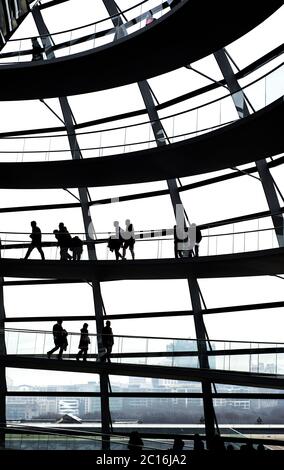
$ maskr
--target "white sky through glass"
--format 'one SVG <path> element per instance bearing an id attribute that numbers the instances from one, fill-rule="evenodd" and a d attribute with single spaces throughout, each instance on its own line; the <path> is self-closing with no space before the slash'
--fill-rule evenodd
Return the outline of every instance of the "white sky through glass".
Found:
<path id="1" fill-rule="evenodd" d="M 248 176 L 180 193 L 191 222 L 199 224 L 269 209 L 260 182 Z M 187 285 L 184 280 L 168 281 L 126 281 L 102 283 L 103 300 L 108 314 L 181 310 L 192 309 Z M 57 286 L 5 287 L 6 316 L 67 315 L 93 314 L 92 290 L 88 285 Z M 284 322 L 282 308 L 277 309 L 231 313 L 206 316 L 205 321 L 210 338 L 231 340 L 274 341 L 283 341 Z M 141 199 L 93 207 L 91 211 L 96 232 L 107 232 L 113 229 L 113 220 L 119 220 L 122 227 L 126 218 L 131 218 L 136 230 L 171 228 L 175 222 L 169 196 L 161 196 L 156 198 Z M 200 285 L 207 307 L 235 305 L 282 300 L 284 280 L 274 277 L 200 280 Z M 69 101 L 78 123 L 90 120 L 143 108 L 144 104 L 136 83 L 116 89 L 70 97 Z M 284 6 L 261 25 L 226 48 L 241 69 L 282 43 L 283 35 Z M 72 233 L 84 232 L 80 209 L 61 209 L 57 210 L 0 214 L 0 232 L 30 232 L 30 220 L 36 220 L 43 232 L 51 232 L 62 220 Z M 60 121 L 40 102 L 36 101 L 1 102 L 0 131 L 37 128 L 61 125 Z M 84 9 L 81 0 L 71 0 L 60 5 L 42 11 L 50 32 L 60 31 L 107 17 L 107 13 L 100 0 L 84 0 Z M 192 318 L 169 318 L 162 319 L 129 319 L 112 321 L 114 334 L 178 337 L 195 337 Z M 209 80 L 192 71 L 182 68 L 173 72 L 148 80 L 158 100 L 162 102 L 208 84 Z M 62 190 L 0 190 L 1 207 L 23 205 L 74 202 L 74 197 Z M 283 67 L 277 73 L 267 79 L 266 83 L 249 91 L 250 97 L 257 109 L 283 95 Z M 145 184 L 117 186 L 109 188 L 89 188 L 92 199 L 98 199 L 167 188 L 165 181 Z M 209 108 L 199 118 L 204 128 L 213 126 L 221 111 L 223 122 L 236 118 L 232 103 L 227 100 L 222 106 Z M 218 90 L 160 112 L 160 117 L 209 101 L 225 94 L 224 90 Z M 212 55 L 191 65 L 195 68 L 216 80 L 223 78 Z M 12 38 L 37 34 L 30 14 Z M 136 245 L 137 257 L 157 257 L 157 245 L 149 243 L 146 249 L 140 241 Z M 20 328 L 51 329 L 53 322 L 16 324 Z M 26 372 L 9 370 L 8 375 L 12 377 L 15 383 L 20 383 L 27 378 Z M 92 134 L 88 137 L 78 137 L 82 146 L 97 146 L 98 142 Z M 271 172 L 283 191 L 283 168 L 279 166 Z M 163 242 L 163 256 L 173 256 L 173 244 Z M 35 158 L 21 153 L 23 142 L 18 147 L 17 162 Z M 66 328 L 70 331 L 79 331 L 82 323 L 66 322 Z M 109 134 L 105 139 L 104 145 L 115 144 L 120 137 Z M 57 99 L 47 99 L 47 103 L 61 116 Z M 116 0 L 122 11 L 133 5 L 133 1 Z M 143 140 L 148 137 L 147 130 L 141 128 L 133 138 Z M 240 225 L 242 230 L 255 229 L 257 223 L 248 222 Z M 24 251 L 9 251 L 4 256 L 23 257 Z M 49 383 L 49 372 L 39 374 L 41 383 Z M 28 379 L 31 385 L 36 384 L 38 379 L 36 371 Z M 107 255 L 105 246 L 97 250 L 102 259 Z M 230 250 L 231 240 L 224 239 L 224 250 Z M 261 221 L 261 227 L 271 227 L 271 222 L 267 219 Z M 197 178 L 182 178 L 186 183 L 202 179 L 204 175 Z M 203 240 L 200 253 L 206 255 L 207 245 Z M 63 383 L 69 383 L 70 377 L 58 374 Z M 46 138 L 46 146 L 60 147 L 64 142 L 50 144 Z M 95 322 L 89 321 L 89 330 L 95 334 Z M 47 257 L 54 257 L 55 249 L 46 250 Z M 91 381 L 93 377 L 84 375 L 77 380 Z M 276 59 L 268 67 L 281 63 Z M 192 127 L 197 117 L 192 115 Z M 22 235 L 22 239 L 28 241 L 28 235 Z M 38 253 L 33 253 L 31 258 L 37 258 Z M 123 125 L 136 121 L 129 119 Z M 226 226 L 226 231 L 230 232 L 231 226 Z M 68 151 L 63 158 L 70 158 Z M 247 83 L 255 78 L 252 74 Z M 173 128 L 169 123 L 168 133 Z M 221 226 L 214 233 L 222 231 Z M 147 114 L 142 120 L 147 122 Z M 92 74 L 100 73 L 93 69 Z M 94 156 L 89 152 L 86 157 Z M 50 234 L 47 239 L 54 239 Z M 176 132 L 179 125 L 176 121 Z M 71 190 L 77 195 L 77 190 Z"/>

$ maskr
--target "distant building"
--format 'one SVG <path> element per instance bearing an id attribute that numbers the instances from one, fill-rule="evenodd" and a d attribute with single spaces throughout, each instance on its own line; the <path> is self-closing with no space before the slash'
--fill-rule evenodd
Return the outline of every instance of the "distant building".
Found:
<path id="1" fill-rule="evenodd" d="M 59 399 L 58 402 L 58 413 L 62 415 L 68 414 L 75 415 L 75 416 L 79 414 L 79 400 L 77 399 L 70 399 L 66 398 L 68 399 Z"/>
<path id="2" fill-rule="evenodd" d="M 241 399 L 232 399 L 220 398 L 216 398 L 218 399 L 214 399 L 214 406 L 217 407 L 231 407 L 236 408 L 245 409 L 247 410 L 251 408 L 251 400 Z"/>
<path id="3" fill-rule="evenodd" d="M 182 339 L 176 339 L 170 343 L 166 347 L 166 352 L 197 352 L 197 342 L 189 338 L 188 340 Z M 178 367 L 186 367 L 195 368 L 199 367 L 198 356 L 189 356 L 183 355 L 185 356 L 174 356 L 172 359 L 172 365 Z M 216 361 L 213 355 L 210 359 L 210 368 L 216 368 Z M 212 343 L 212 349 L 215 350 L 215 345 Z"/>

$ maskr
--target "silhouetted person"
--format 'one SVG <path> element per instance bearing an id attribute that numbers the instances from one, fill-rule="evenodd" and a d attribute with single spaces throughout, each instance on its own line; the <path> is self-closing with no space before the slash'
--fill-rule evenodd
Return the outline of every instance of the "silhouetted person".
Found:
<path id="1" fill-rule="evenodd" d="M 195 249 L 195 257 L 198 257 L 199 255 L 199 245 L 202 239 L 202 234 L 200 229 L 197 225 L 196 228 L 196 232 Z"/>
<path id="2" fill-rule="evenodd" d="M 187 227 L 178 227 L 176 224 L 174 227 L 174 247 L 175 257 L 176 259 L 181 258 L 191 257 L 192 255 L 192 250 L 190 249 L 190 245 L 189 232 Z"/>
<path id="3" fill-rule="evenodd" d="M 53 232 L 58 242 L 58 246 L 60 247 L 60 259 L 63 260 L 71 260 L 72 256 L 68 253 L 68 249 L 69 249 L 72 243 L 72 240 L 70 235 L 67 229 L 62 222 L 59 225 L 59 230 L 54 230 Z"/>
<path id="4" fill-rule="evenodd" d="M 28 259 L 28 258 L 30 254 L 33 250 L 35 248 L 38 250 L 43 261 L 45 258 L 44 253 L 42 249 L 42 237 L 40 228 L 37 225 L 35 221 L 32 221 L 31 224 L 32 229 L 32 233 L 30 235 L 31 240 L 32 240 L 24 259 Z"/>
<path id="5" fill-rule="evenodd" d="M 32 61 L 38 61 L 43 60 L 43 56 L 42 49 L 39 43 L 37 38 L 31 38 L 32 44 L 32 50 L 33 48 L 32 57 Z"/>
<path id="6" fill-rule="evenodd" d="M 262 424 L 263 422 L 262 418 L 260 417 L 258 417 L 256 421 L 258 425 L 259 424 Z"/>
<path id="7" fill-rule="evenodd" d="M 67 339 L 68 334 L 66 330 L 63 329 L 62 324 L 63 320 L 59 319 L 58 319 L 56 324 L 53 327 L 53 335 L 55 347 L 51 350 L 47 352 L 48 359 L 55 351 L 59 350 L 58 359 L 62 359 L 62 357 L 63 351 L 67 349 L 68 342 Z"/>
<path id="8" fill-rule="evenodd" d="M 176 452 L 182 452 L 184 446 L 184 442 L 180 436 L 176 436 L 174 440 L 173 447 L 172 449 Z"/>
<path id="9" fill-rule="evenodd" d="M 76 236 L 72 238 L 71 243 L 71 250 L 73 254 L 73 261 L 80 261 L 83 250 L 83 243 L 81 239 L 77 236 Z"/>
<path id="10" fill-rule="evenodd" d="M 67 247 L 69 248 L 70 247 L 72 243 L 72 239 L 70 234 L 68 230 L 62 221 L 60 224 L 59 222 L 59 232 L 63 238 Z"/>
<path id="11" fill-rule="evenodd" d="M 138 452 L 142 450 L 144 444 L 142 439 L 137 431 L 132 431 L 129 436 L 128 447 L 129 450 Z"/>
<path id="12" fill-rule="evenodd" d="M 122 229 L 121 228 L 118 221 L 114 221 L 113 226 L 114 224 L 115 230 L 115 234 L 109 238 L 108 244 L 108 248 L 109 248 L 111 252 L 115 252 L 116 259 L 118 262 L 119 258 L 123 258 L 120 252 L 120 250 L 123 245 Z"/>
<path id="13" fill-rule="evenodd" d="M 125 240 L 123 244 L 123 258 L 125 258 L 127 248 L 129 248 L 133 261 L 135 258 L 134 248 L 135 240 L 134 229 L 133 225 L 128 218 L 125 222 L 126 226 L 124 233 L 124 240 Z"/>
<path id="14" fill-rule="evenodd" d="M 242 450 L 247 453 L 252 453 L 256 451 L 253 446 L 252 442 L 248 440 L 246 444 L 243 446 L 241 446 Z"/>
<path id="15" fill-rule="evenodd" d="M 0 449 L 4 448 L 5 450 L 5 428 L 6 427 L 0 429 Z"/>
<path id="16" fill-rule="evenodd" d="M 110 356 L 112 351 L 113 343 L 114 345 L 113 332 L 111 326 L 110 327 L 111 323 L 110 321 L 106 321 L 106 325 L 103 327 L 102 332 L 102 341 L 103 345 L 106 350 L 106 354 L 102 358 L 103 361 L 108 360 L 106 361 L 111 362 L 110 360 Z"/>
<path id="17" fill-rule="evenodd" d="M 68 342 L 67 338 L 68 334 L 68 333 L 64 328 L 63 330 L 63 334 L 62 332 L 63 338 L 63 350 L 65 351 L 67 350 Z"/>
<path id="18" fill-rule="evenodd" d="M 210 450 L 218 452 L 223 452 L 225 451 L 225 447 L 224 442 L 220 435 L 216 434 L 211 440 L 210 446 Z"/>
<path id="19" fill-rule="evenodd" d="M 194 449 L 196 451 L 203 451 L 204 449 L 204 443 L 199 434 L 197 434 L 199 433 L 195 434 L 193 439 Z"/>
<path id="20" fill-rule="evenodd" d="M 82 329 L 80 330 L 81 332 L 80 340 L 78 348 L 79 348 L 79 351 L 76 357 L 76 358 L 79 362 L 79 358 L 82 356 L 83 357 L 83 361 L 85 361 L 87 360 L 87 356 L 88 348 L 90 343 L 90 339 L 88 333 L 88 324 L 86 323 L 84 323 Z"/>
<path id="21" fill-rule="evenodd" d="M 227 453 L 228 452 L 230 452 L 234 451 L 234 448 L 232 444 L 228 444 L 226 448 Z"/>
<path id="22" fill-rule="evenodd" d="M 257 445 L 257 452 L 262 453 L 263 451 L 264 453 L 266 449 L 265 448 L 263 444 L 264 443 L 261 443 Z"/>
<path id="23" fill-rule="evenodd" d="M 53 232 L 56 239 L 57 239 L 59 248 L 60 248 L 60 260 L 69 260 L 72 258 L 70 254 L 68 252 L 68 246 L 66 246 L 66 243 L 64 239 L 64 235 L 62 238 L 62 234 L 58 231 L 60 230 L 54 230 Z"/>

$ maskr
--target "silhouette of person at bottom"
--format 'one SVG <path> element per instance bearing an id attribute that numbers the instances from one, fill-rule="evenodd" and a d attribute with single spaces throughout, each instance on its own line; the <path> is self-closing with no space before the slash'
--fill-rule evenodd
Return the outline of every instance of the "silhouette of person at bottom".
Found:
<path id="1" fill-rule="evenodd" d="M 30 254 L 33 250 L 35 248 L 38 250 L 43 261 L 45 258 L 44 253 L 42 249 L 42 237 L 40 228 L 37 225 L 36 221 L 32 221 L 31 224 L 32 229 L 32 233 L 30 234 L 31 242 L 24 259 L 28 259 L 28 258 Z"/>
<path id="2" fill-rule="evenodd" d="M 175 437 L 172 450 L 176 451 L 177 452 L 181 452 L 183 449 L 185 443 L 184 442 L 180 436 L 176 436 L 178 437 Z"/>
<path id="3" fill-rule="evenodd" d="M 86 361 L 87 359 L 88 348 L 90 343 L 90 339 L 88 333 L 88 324 L 86 323 L 84 323 L 82 329 L 80 330 L 81 332 L 80 340 L 78 348 L 79 348 L 79 351 L 76 357 L 76 360 L 79 361 L 80 357 L 83 356 L 83 361 Z"/>
<path id="4" fill-rule="evenodd" d="M 102 357 L 102 362 L 106 361 L 111 362 L 110 360 L 110 356 L 112 351 L 112 349 L 114 342 L 112 328 L 110 327 L 111 323 L 110 321 L 106 321 L 106 325 L 103 327 L 102 332 L 102 341 L 103 345 L 106 350 L 106 354 Z"/>
<path id="5" fill-rule="evenodd" d="M 257 445 L 257 451 L 262 453 L 263 452 L 264 452 L 266 451 L 265 447 L 263 443 L 261 443 Z"/>
<path id="6" fill-rule="evenodd" d="M 56 324 L 53 327 L 53 336 L 55 347 L 49 351 L 47 353 L 48 358 L 56 351 L 59 349 L 58 360 L 62 359 L 63 351 L 67 349 L 68 342 L 67 339 L 68 334 L 66 330 L 63 329 L 62 325 L 63 321 L 62 319 L 58 319 Z"/>
<path id="7" fill-rule="evenodd" d="M 201 437 L 197 432 L 196 434 L 194 434 L 193 442 L 194 446 L 194 450 L 197 451 L 203 451 L 204 449 L 204 443 Z"/>
<path id="8" fill-rule="evenodd" d="M 138 452 L 142 450 L 144 444 L 142 439 L 140 436 L 139 432 L 135 431 L 132 431 L 129 436 L 128 447 L 129 450 Z"/>
<path id="9" fill-rule="evenodd" d="M 225 447 L 224 442 L 221 437 L 220 435 L 216 434 L 212 437 L 210 444 L 210 450 L 213 451 L 219 452 L 223 452 L 226 450 Z"/>

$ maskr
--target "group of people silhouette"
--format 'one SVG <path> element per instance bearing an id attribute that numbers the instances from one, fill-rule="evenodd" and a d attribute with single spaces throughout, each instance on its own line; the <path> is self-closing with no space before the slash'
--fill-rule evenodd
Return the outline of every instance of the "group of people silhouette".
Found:
<path id="1" fill-rule="evenodd" d="M 221 453 L 226 451 L 229 452 L 235 451 L 238 449 L 231 444 L 228 444 L 226 447 L 223 439 L 219 435 L 215 435 L 211 440 L 210 445 L 210 451 Z M 143 448 L 144 443 L 140 434 L 138 431 L 132 431 L 129 436 L 128 449 L 135 452 L 141 452 Z M 239 449 L 242 452 L 248 453 L 255 452 L 261 453 L 265 452 L 265 448 L 262 443 L 258 444 L 255 449 L 253 445 L 249 438 Z M 193 451 L 200 453 L 206 452 L 205 448 L 204 439 L 197 432 L 193 437 Z M 178 454 L 184 451 L 185 443 L 181 436 L 175 436 L 172 449 L 168 449 L 168 451 L 173 451 Z"/>
<path id="2" fill-rule="evenodd" d="M 129 219 L 126 219 L 125 224 L 125 229 L 123 230 L 119 225 L 119 221 L 114 221 L 115 232 L 114 235 L 110 236 L 108 243 L 108 247 L 111 252 L 115 252 L 117 262 L 121 257 L 122 260 L 126 259 L 126 252 L 128 248 L 134 261 L 135 257 L 134 248 L 135 238 L 134 229 L 133 225 Z M 122 255 L 120 250 L 122 249 Z"/>
<path id="3" fill-rule="evenodd" d="M 62 319 L 58 319 L 56 324 L 53 327 L 53 337 L 55 346 L 49 351 L 47 353 L 48 358 L 50 358 L 52 354 L 58 350 L 59 349 L 58 359 L 60 360 L 62 359 L 63 351 L 67 351 L 68 341 L 67 339 L 68 333 L 62 326 L 63 321 Z"/>
<path id="4" fill-rule="evenodd" d="M 63 319 L 58 319 L 56 324 L 53 327 L 53 332 L 54 348 L 47 352 L 47 355 L 49 359 L 53 353 L 59 350 L 58 356 L 58 360 L 62 360 L 63 352 L 67 350 L 68 342 L 67 338 L 69 333 L 62 327 Z M 106 321 L 105 325 L 102 329 L 102 335 L 101 333 L 103 350 L 97 358 L 102 362 L 106 361 L 111 362 L 110 359 L 114 342 L 113 333 L 110 321 Z M 76 360 L 79 361 L 82 356 L 83 361 L 87 361 L 88 352 L 89 346 L 91 343 L 88 330 L 88 324 L 84 323 L 80 331 L 80 338 L 78 348 L 79 350 L 76 356 Z"/>
<path id="5" fill-rule="evenodd" d="M 199 246 L 202 239 L 202 234 L 200 228 L 194 225 L 187 227 L 181 227 L 174 225 L 174 248 L 175 258 L 199 257 Z M 135 241 L 135 236 L 134 227 L 130 220 L 126 218 L 124 230 L 121 228 L 118 221 L 114 221 L 115 233 L 108 238 L 108 247 L 110 251 L 115 253 L 116 260 L 125 260 L 128 248 L 134 261 L 135 257 L 134 249 Z M 83 251 L 83 241 L 77 236 L 72 237 L 63 222 L 60 222 L 58 228 L 53 231 L 55 237 L 60 250 L 60 260 L 71 261 L 80 261 Z M 36 248 L 41 256 L 42 260 L 46 259 L 42 247 L 42 234 L 40 229 L 37 225 L 36 221 L 31 222 L 32 231 L 30 235 L 31 241 L 24 259 L 28 259 L 32 251 Z M 194 238 L 194 243 L 191 242 L 191 237 Z M 73 253 L 69 254 L 69 249 Z M 194 237 L 191 236 L 194 232 Z"/>
<path id="6" fill-rule="evenodd" d="M 78 236 L 72 237 L 63 222 L 59 223 L 59 228 L 54 230 L 53 232 L 57 241 L 57 243 L 60 248 L 60 260 L 67 260 L 80 261 L 83 250 L 83 242 Z M 42 247 L 42 234 L 40 229 L 37 225 L 36 221 L 32 221 L 31 224 L 32 229 L 32 233 L 30 234 L 31 242 L 24 259 L 28 259 L 32 251 L 36 248 L 39 252 L 43 261 L 45 257 Z M 69 249 L 72 253 L 72 256 L 68 251 Z"/>
<path id="7" fill-rule="evenodd" d="M 65 225 L 61 222 L 59 225 L 59 230 L 55 229 L 53 232 L 60 248 L 60 260 L 67 260 L 80 261 L 83 250 L 83 243 L 81 239 L 77 236 L 72 238 L 70 234 Z M 73 252 L 71 256 L 68 251 L 69 249 Z"/>

